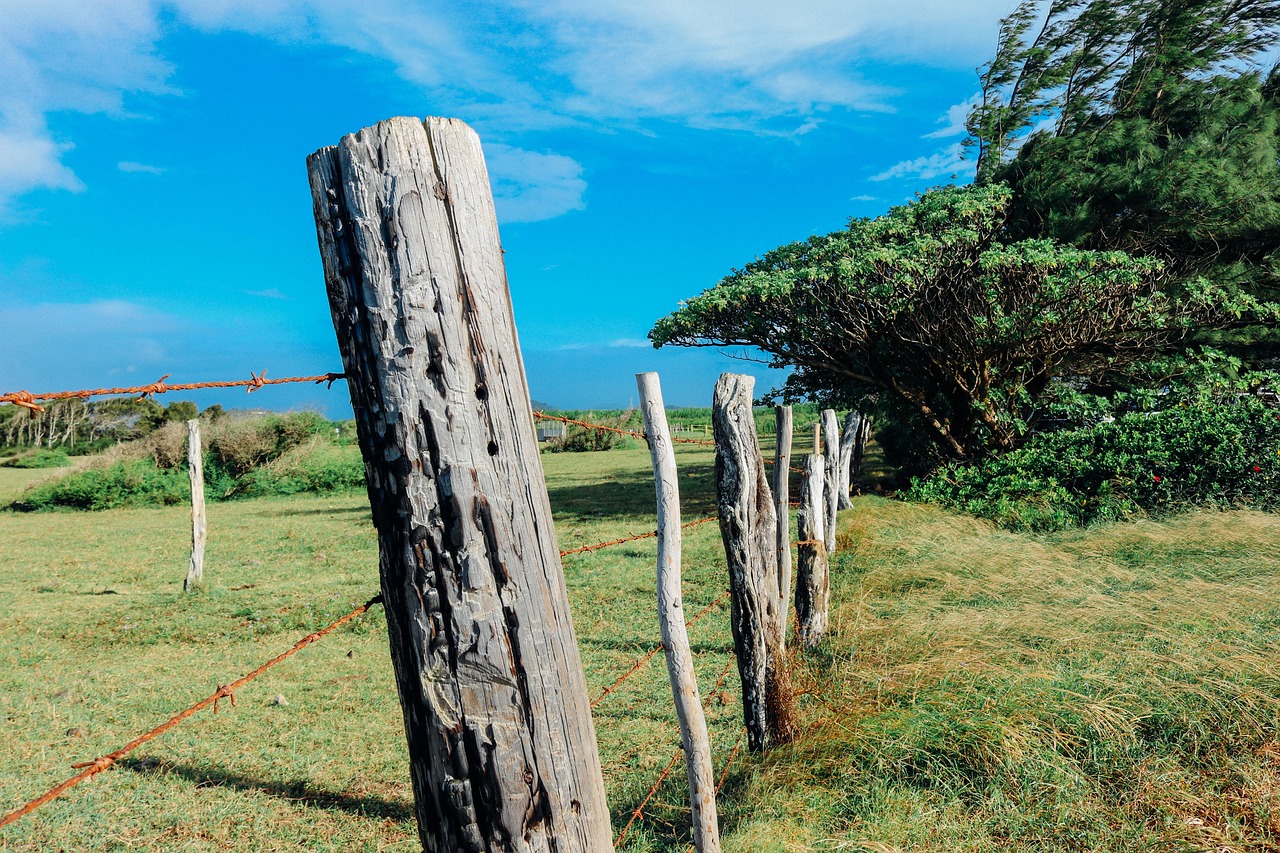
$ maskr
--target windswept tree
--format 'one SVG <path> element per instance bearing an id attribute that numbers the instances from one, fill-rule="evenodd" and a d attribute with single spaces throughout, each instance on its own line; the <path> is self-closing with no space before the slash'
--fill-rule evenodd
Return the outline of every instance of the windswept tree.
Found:
<path id="1" fill-rule="evenodd" d="M 1015 447 L 1034 423 L 1038 397 L 1056 376 L 1085 375 L 1139 359 L 1179 341 L 1195 328 L 1230 325 L 1259 306 L 1242 297 L 1230 297 L 1202 280 L 1189 281 L 1177 301 L 1162 288 L 1166 274 L 1161 260 L 1072 247 L 1041 238 L 1005 243 L 1003 236 L 1012 196 L 1008 187 L 937 188 L 877 219 L 854 219 L 845 230 L 780 247 L 732 274 L 657 323 L 649 335 L 655 346 L 749 346 L 770 354 L 773 366 L 794 368 L 783 396 L 855 400 L 870 392 L 932 442 L 942 459 L 977 459 Z"/>
<path id="2" fill-rule="evenodd" d="M 969 143 L 977 153 L 977 183 L 1007 183 L 1015 193 L 1008 225 L 1016 237 L 1050 237 L 1086 248 L 1115 249 L 1163 258 L 1174 283 L 1200 274 L 1271 299 L 1280 287 L 1280 74 L 1259 64 L 1280 37 L 1280 0 L 1051 0 L 1024 0 L 1001 25 L 996 55 L 981 71 L 981 99 L 968 117 Z"/>

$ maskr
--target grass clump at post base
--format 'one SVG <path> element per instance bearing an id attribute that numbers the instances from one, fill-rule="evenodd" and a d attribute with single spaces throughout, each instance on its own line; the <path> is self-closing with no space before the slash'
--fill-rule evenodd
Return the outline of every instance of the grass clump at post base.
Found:
<path id="1" fill-rule="evenodd" d="M 249 418 L 224 417 L 202 423 L 206 496 L 213 501 L 252 496 L 285 495 L 307 491 L 324 493 L 359 488 L 364 486 L 364 470 L 359 451 L 346 440 L 342 428 L 312 412 Z M 114 508 L 182 504 L 190 502 L 190 487 L 187 469 L 187 430 L 184 423 L 170 421 L 141 440 L 115 446 L 62 477 L 30 486 L 8 505 L 19 512 L 59 509 L 102 510 Z"/>

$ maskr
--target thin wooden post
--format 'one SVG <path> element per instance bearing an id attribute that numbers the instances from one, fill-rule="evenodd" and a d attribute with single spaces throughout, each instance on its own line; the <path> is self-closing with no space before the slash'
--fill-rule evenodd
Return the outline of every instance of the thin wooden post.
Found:
<path id="1" fill-rule="evenodd" d="M 824 460 L 825 468 L 824 495 L 827 511 L 824 521 L 825 542 L 828 554 L 834 553 L 836 545 L 836 534 L 838 503 L 839 429 L 834 410 L 826 409 L 821 411 L 821 421 L 823 432 Z"/>
<path id="2" fill-rule="evenodd" d="M 715 796 L 716 784 L 705 717 L 698 689 L 683 607 L 681 584 L 681 513 L 679 503 L 678 474 L 657 372 L 636 375 L 644 424 L 654 470 L 658 526 L 657 551 L 657 598 L 659 623 L 686 761 L 695 847 L 701 853 L 717 853 L 721 850 Z"/>
<path id="3" fill-rule="evenodd" d="M 756 751 L 794 739 L 796 731 L 794 700 L 788 668 L 781 642 L 783 619 L 777 585 L 776 517 L 761 456 L 752 407 L 753 377 L 727 373 L 720 376 L 713 395 L 713 423 L 716 446 L 715 468 L 719 522 L 726 553 L 731 589 L 731 624 L 743 692 L 744 714 L 749 749 Z"/>
<path id="4" fill-rule="evenodd" d="M 871 417 L 864 414 L 861 418 L 852 458 L 851 475 L 851 483 L 856 484 L 861 477 L 866 445 L 869 440 L 872 422 Z"/>
<path id="5" fill-rule="evenodd" d="M 822 427 L 821 420 L 813 422 L 813 454 L 820 454 L 823 452 L 822 441 Z"/>
<path id="6" fill-rule="evenodd" d="M 786 641 L 786 615 L 789 611 L 792 574 L 790 527 L 789 488 L 793 432 L 793 412 L 791 407 L 779 405 L 775 409 L 776 443 L 774 462 L 774 479 L 773 486 L 777 525 L 776 546 L 778 563 L 779 611 L 783 616 L 781 630 L 783 648 Z"/>
<path id="7" fill-rule="evenodd" d="M 853 506 L 850 495 L 852 468 L 852 458 L 861 422 L 861 416 L 855 411 L 850 411 L 845 417 L 840 436 L 838 474 L 837 472 L 838 502 L 838 509 L 847 509 Z"/>
<path id="8" fill-rule="evenodd" d="M 198 420 L 188 420 L 187 424 L 188 432 L 188 462 L 192 509 L 192 551 L 187 574 L 183 586 L 184 592 L 190 591 L 203 581 L 204 556 L 207 534 L 206 508 L 202 462 L 202 445 Z"/>
<path id="9" fill-rule="evenodd" d="M 456 120 L 395 118 L 355 133 L 307 158 L 313 203 L 331 310 L 352 401 L 380 553 L 381 581 L 391 652 L 405 724 L 420 842 L 431 853 L 526 851 L 589 853 L 611 849 L 610 822 L 589 706 L 540 460 L 503 262 L 491 192 L 479 140 L 470 127 Z"/>
<path id="10" fill-rule="evenodd" d="M 825 474 L 825 461 L 821 455 L 809 455 L 805 460 L 797 520 L 799 536 L 795 604 L 800 642 L 807 648 L 816 648 L 826 631 L 828 622 L 829 590 L 829 573 L 824 531 L 827 502 L 824 496 Z"/>

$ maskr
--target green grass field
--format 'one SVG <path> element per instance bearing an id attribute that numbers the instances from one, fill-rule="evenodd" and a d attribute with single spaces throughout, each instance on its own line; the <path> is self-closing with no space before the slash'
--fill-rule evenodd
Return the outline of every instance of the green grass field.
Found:
<path id="1" fill-rule="evenodd" d="M 1280 518 L 1253 512 L 1210 513 L 1038 537 L 1016 535 L 933 509 L 868 497 L 842 515 L 842 550 L 834 562 L 832 634 L 820 652 L 795 658 L 804 735 L 794 746 L 735 761 L 719 806 L 727 850 L 1007 851 L 1277 850 L 1280 838 Z M 0 514 L 0 705 L 8 748 L 0 756 L 0 811 L 7 811 L 71 774 L 70 763 L 99 757 L 376 593 L 376 549 L 363 494 L 245 500 L 211 505 L 205 590 L 182 596 L 189 542 L 188 513 L 181 509 L 116 510 L 100 513 Z M 383 618 L 378 611 L 308 648 L 240 691 L 236 706 L 194 717 L 104 774 L 0 832 L 0 850 L 418 850 Z M 588 685 L 595 695 L 656 643 L 652 539 L 564 558 Z M 632 450 L 543 456 L 561 549 L 653 530 L 653 491 L 646 451 Z M 596 725 L 616 832 L 625 823 L 679 742 L 660 655 L 596 708 Z M 625 851 L 684 851 L 689 841 L 683 773 L 676 771 L 626 838 Z M 694 613 L 726 587 L 717 527 L 709 523 L 686 533 L 686 604 Z M 704 696 L 730 657 L 728 621 L 722 608 L 690 629 Z M 712 515 L 711 452 L 699 447 L 678 451 L 686 521 Z M 741 728 L 736 672 L 709 702 L 713 747 L 721 767 Z M 0 500 L 15 490 L 37 472 L 0 469 Z"/>

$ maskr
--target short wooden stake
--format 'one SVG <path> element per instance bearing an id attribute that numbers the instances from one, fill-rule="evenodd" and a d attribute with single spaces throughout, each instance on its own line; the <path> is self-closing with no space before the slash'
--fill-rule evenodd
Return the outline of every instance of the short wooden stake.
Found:
<path id="1" fill-rule="evenodd" d="M 775 408 L 776 431 L 776 447 L 774 461 L 774 497 L 777 526 L 776 548 L 778 560 L 779 612 L 784 614 L 782 629 L 782 642 L 785 649 L 786 623 L 785 614 L 789 613 L 792 570 L 790 526 L 789 487 L 793 432 L 793 412 L 791 406 L 779 406 Z"/>
<path id="2" fill-rule="evenodd" d="M 612 849 L 610 823 L 591 715 L 538 449 L 486 168 L 476 133 L 457 120 L 393 118 L 355 133 L 307 158 L 313 205 L 332 316 L 351 396 L 380 551 L 381 584 L 393 664 L 403 713 L 420 842 L 429 853 L 547 851 L 590 853 Z"/>
<path id="3" fill-rule="evenodd" d="M 202 445 L 198 420 L 188 420 L 187 424 L 188 430 L 188 452 L 189 476 L 192 506 L 192 551 L 187 574 L 183 586 L 184 592 L 192 590 L 196 586 L 202 583 L 207 530 L 206 509 L 202 463 Z"/>
<path id="4" fill-rule="evenodd" d="M 839 427 L 834 410 L 826 409 L 821 411 L 821 421 L 823 433 L 824 459 L 825 470 L 824 495 L 827 511 L 824 521 L 825 542 L 828 554 L 834 553 L 836 546 L 836 535 L 838 504 L 838 475 L 840 446 Z"/>
<path id="5" fill-rule="evenodd" d="M 636 375 L 641 408 L 654 471 L 658 522 L 657 553 L 657 595 L 659 623 L 686 761 L 695 847 L 699 853 L 717 853 L 721 850 L 715 796 L 716 784 L 705 717 L 698 689 L 683 607 L 681 584 L 681 513 L 679 503 L 678 474 L 657 372 Z"/>
<path id="6" fill-rule="evenodd" d="M 799 538 L 795 598 L 799 640 L 807 649 L 818 645 L 827 629 L 829 598 L 829 573 L 824 531 L 827 502 L 824 496 L 826 466 L 822 455 L 811 455 L 805 458 L 805 470 L 800 493 L 800 507 L 797 513 L 798 534 Z"/>
<path id="7" fill-rule="evenodd" d="M 726 373 L 718 379 L 713 397 L 713 423 L 716 446 L 715 470 L 719 521 L 729 571 L 731 592 L 731 624 L 743 692 L 744 714 L 749 749 L 756 751 L 792 740 L 796 733 L 794 698 L 781 638 L 785 614 L 781 612 L 777 581 L 776 516 L 760 452 L 752 407 L 753 377 Z"/>

